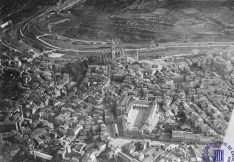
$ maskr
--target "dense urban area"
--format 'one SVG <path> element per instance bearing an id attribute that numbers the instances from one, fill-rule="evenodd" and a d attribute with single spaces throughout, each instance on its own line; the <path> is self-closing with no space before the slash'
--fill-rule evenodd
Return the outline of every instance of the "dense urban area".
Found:
<path id="1" fill-rule="evenodd" d="M 201 162 L 210 158 L 203 155 L 204 146 L 210 143 L 224 138 L 234 105 L 234 43 L 226 36 L 233 33 L 232 19 L 220 19 L 220 15 L 216 16 L 217 20 L 210 17 L 209 21 L 216 22 L 219 26 L 213 26 L 201 19 L 197 22 L 204 27 L 193 25 L 192 34 L 187 32 L 183 35 L 174 34 L 175 37 L 168 37 L 173 33 L 176 25 L 188 28 L 197 15 L 198 9 L 192 8 L 183 8 L 183 12 L 159 8 L 166 5 L 166 1 L 158 1 L 156 15 L 138 14 L 153 9 L 149 4 L 149 0 L 135 1 L 125 0 L 119 8 L 116 1 L 102 3 L 80 0 L 50 1 L 41 4 L 38 0 L 33 1 L 22 0 L 11 6 L 11 0 L 0 8 L 1 13 L 12 13 L 3 16 L 0 31 L 0 162 L 29 162 L 33 161 L 44 162 L 48 161 L 57 162 L 180 162 Z M 99 14 L 103 14 L 103 19 L 93 21 L 92 16 L 95 10 Z M 79 14 L 84 24 L 75 25 L 75 18 Z M 216 40 L 220 29 L 223 33 L 221 39 L 227 38 L 225 42 Z M 178 18 L 178 14 L 188 16 L 182 21 L 189 26 L 184 26 Z M 218 12 L 223 14 L 228 13 L 227 8 L 221 8 Z M 97 33 L 98 29 L 102 30 L 106 29 L 106 33 Z M 226 144 L 229 150 L 234 150 L 231 145 Z M 208 40 L 204 41 L 204 35 L 208 35 Z M 16 9 L 22 3 L 24 7 Z M 86 13 L 89 18 L 81 15 Z M 105 22 L 112 22 L 106 26 Z M 158 24 L 157 28 L 152 24 Z M 176 42 L 172 41 L 181 38 Z M 91 30 L 97 28 L 95 32 Z"/>

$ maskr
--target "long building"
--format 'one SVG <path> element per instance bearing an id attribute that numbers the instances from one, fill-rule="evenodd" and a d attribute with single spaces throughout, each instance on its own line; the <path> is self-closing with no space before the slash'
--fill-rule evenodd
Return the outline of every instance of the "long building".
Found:
<path id="1" fill-rule="evenodd" d="M 127 115 L 123 121 L 124 135 L 132 134 L 136 134 L 143 135 L 144 133 L 149 134 L 150 134 L 157 124 L 158 122 L 159 117 L 158 110 L 158 105 L 155 101 L 137 100 L 133 100 L 126 108 L 126 113 Z"/>

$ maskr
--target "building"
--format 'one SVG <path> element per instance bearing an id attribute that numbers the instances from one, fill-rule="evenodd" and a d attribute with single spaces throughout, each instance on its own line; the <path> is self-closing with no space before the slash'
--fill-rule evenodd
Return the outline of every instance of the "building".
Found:
<path id="1" fill-rule="evenodd" d="M 113 123 L 113 130 L 114 138 L 117 138 L 119 135 L 118 125 L 115 123 Z"/>
<path id="2" fill-rule="evenodd" d="M 76 152 L 77 153 L 79 154 L 77 155 L 83 156 L 85 152 L 84 149 L 86 145 L 86 143 L 80 142 L 76 143 L 75 142 L 73 149 L 72 147 L 72 151 Z"/>
<path id="3" fill-rule="evenodd" d="M 9 123 L 0 122 L 0 133 L 12 132 L 10 131 L 14 130 L 18 130 L 19 128 L 18 123 L 13 123 L 15 122 Z"/>
<path id="4" fill-rule="evenodd" d="M 210 142 L 215 139 L 214 137 L 208 138 L 206 137 L 202 134 L 195 134 L 191 132 L 181 131 L 172 131 L 172 141 L 175 142 L 183 142 L 189 144 L 196 144 L 200 143 L 202 144 L 206 144 Z"/>
<path id="5" fill-rule="evenodd" d="M 117 71 L 119 72 L 115 73 L 111 76 L 111 80 L 119 82 L 123 82 L 124 79 L 126 75 L 125 72 L 121 71 Z"/>
<path id="6" fill-rule="evenodd" d="M 150 134 L 156 125 L 157 125 L 159 117 L 158 110 L 158 105 L 155 101 L 139 100 L 134 100 L 130 102 L 126 108 L 126 114 L 127 114 L 124 120 L 125 120 L 123 127 L 124 129 L 124 135 L 137 134 L 141 134 L 143 135 L 145 133 Z"/>
<path id="7" fill-rule="evenodd" d="M 136 150 L 135 142 L 133 141 L 131 141 L 131 142 L 127 144 L 122 147 L 122 151 L 127 154 L 131 154 L 135 152 Z"/>
<path id="8" fill-rule="evenodd" d="M 46 161 L 48 161 L 52 160 L 53 157 L 52 156 L 47 154 L 48 153 L 44 153 L 40 151 L 35 151 L 37 150 L 30 152 L 30 154 L 35 156 L 36 157 L 40 158 Z"/>
<path id="9" fill-rule="evenodd" d="M 120 152 L 117 153 L 117 160 L 115 161 L 120 162 L 139 162 L 139 161 L 124 153 L 120 151 Z"/>
<path id="10" fill-rule="evenodd" d="M 63 76 L 63 78 L 59 81 L 58 86 L 59 89 L 63 88 L 66 84 L 68 84 L 70 80 L 69 75 L 70 74 L 64 73 Z"/>
<path id="11" fill-rule="evenodd" d="M 11 20 L 8 21 L 0 25 L 1 28 L 4 29 L 13 23 L 12 22 Z"/>

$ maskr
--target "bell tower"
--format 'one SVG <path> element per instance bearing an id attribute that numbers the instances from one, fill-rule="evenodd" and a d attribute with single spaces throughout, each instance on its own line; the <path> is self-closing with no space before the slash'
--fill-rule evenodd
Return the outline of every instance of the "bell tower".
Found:
<path id="1" fill-rule="evenodd" d="M 112 39 L 111 52 L 112 61 L 113 60 L 115 60 L 116 56 L 116 45 L 114 40 Z"/>

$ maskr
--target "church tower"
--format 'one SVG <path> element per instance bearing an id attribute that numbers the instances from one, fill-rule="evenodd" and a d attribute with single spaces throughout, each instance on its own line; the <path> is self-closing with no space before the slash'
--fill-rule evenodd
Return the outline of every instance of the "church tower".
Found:
<path id="1" fill-rule="evenodd" d="M 112 60 L 115 60 L 116 54 L 116 45 L 113 39 L 112 40 L 111 53 Z"/>

